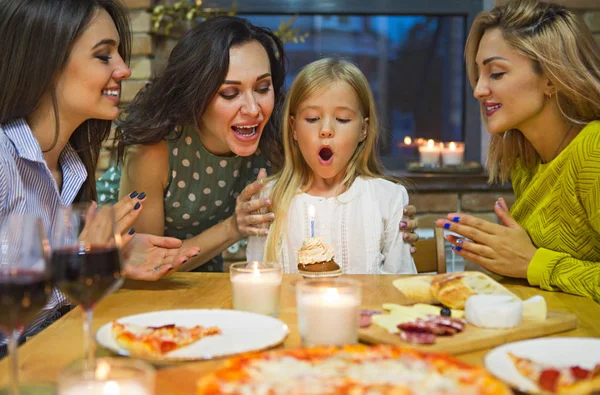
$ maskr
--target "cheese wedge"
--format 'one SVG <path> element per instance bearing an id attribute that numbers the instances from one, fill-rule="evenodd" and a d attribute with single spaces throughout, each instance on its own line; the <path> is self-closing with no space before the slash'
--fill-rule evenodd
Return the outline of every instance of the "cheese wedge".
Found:
<path id="1" fill-rule="evenodd" d="M 391 333 L 399 333 L 399 329 L 397 327 L 399 324 L 415 320 L 413 317 L 400 315 L 396 314 L 378 314 L 372 316 L 372 323 L 381 327 L 385 329 Z"/>
<path id="2" fill-rule="evenodd" d="M 412 306 L 406 306 L 390 303 L 386 303 L 382 305 L 382 308 L 398 315 L 402 315 L 412 317 L 414 318 L 412 319 L 423 318 L 430 314 L 428 313 L 421 312 L 412 308 Z M 439 310 L 438 313 L 439 315 Z"/>
<path id="3" fill-rule="evenodd" d="M 523 301 L 523 319 L 544 320 L 547 318 L 547 305 L 545 299 L 541 295 L 537 295 Z"/>
<path id="4" fill-rule="evenodd" d="M 441 311 L 442 307 L 428 304 L 422 304 L 418 303 L 410 307 L 414 310 L 428 315 L 441 315 Z M 451 317 L 456 318 L 464 318 L 465 314 L 463 310 L 451 309 Z"/>
<path id="5" fill-rule="evenodd" d="M 502 295 L 473 295 L 468 298 L 465 305 L 466 320 L 469 324 L 483 328 L 512 328 L 518 326 L 522 322 L 523 308 L 523 304 L 521 300 L 515 300 L 512 296 Z"/>

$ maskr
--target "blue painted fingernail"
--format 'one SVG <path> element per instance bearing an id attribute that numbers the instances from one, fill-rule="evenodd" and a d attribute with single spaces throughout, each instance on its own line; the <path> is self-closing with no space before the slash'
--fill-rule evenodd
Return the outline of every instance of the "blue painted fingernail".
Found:
<path id="1" fill-rule="evenodd" d="M 496 205 L 500 208 L 502 208 L 502 206 L 500 202 L 498 201 L 497 200 Z"/>
<path id="2" fill-rule="evenodd" d="M 446 229 L 449 229 L 451 225 L 450 223 L 446 223 L 442 226 Z"/>
<path id="3" fill-rule="evenodd" d="M 401 229 L 405 229 L 407 226 L 407 222 L 405 221 L 401 221 L 400 226 Z"/>
<path id="4" fill-rule="evenodd" d="M 138 210 L 141 206 L 142 205 L 138 202 L 137 202 L 134 207 L 134 210 Z"/>
<path id="5" fill-rule="evenodd" d="M 459 238 L 457 241 L 457 244 L 463 244 L 464 240 Z"/>
<path id="6" fill-rule="evenodd" d="M 133 235 L 135 233 L 135 229 L 133 228 L 132 227 L 128 233 L 129 235 Z"/>
<path id="7" fill-rule="evenodd" d="M 138 192 L 136 191 L 134 191 L 128 196 L 133 199 L 134 198 L 137 196 L 138 196 Z"/>
<path id="8" fill-rule="evenodd" d="M 139 194 L 138 199 L 141 200 L 145 198 L 146 196 L 145 192 L 141 192 L 143 193 Z"/>
<path id="9" fill-rule="evenodd" d="M 462 251 L 462 247 L 456 246 L 454 246 L 453 249 L 458 252 Z"/>
<path id="10" fill-rule="evenodd" d="M 456 216 L 454 217 L 453 217 L 452 221 L 456 223 L 458 223 L 460 221 L 460 217 Z"/>

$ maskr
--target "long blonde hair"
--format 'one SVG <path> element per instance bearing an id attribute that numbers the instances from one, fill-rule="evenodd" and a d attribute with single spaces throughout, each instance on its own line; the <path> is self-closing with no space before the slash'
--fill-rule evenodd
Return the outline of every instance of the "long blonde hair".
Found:
<path id="1" fill-rule="evenodd" d="M 383 176 L 383 170 L 376 153 L 376 149 L 379 136 L 379 129 L 373 95 L 366 78 L 356 66 L 347 61 L 329 58 L 325 58 L 309 64 L 300 71 L 292 85 L 285 101 L 282 131 L 285 159 L 283 167 L 280 172 L 273 177 L 276 181 L 274 188 L 271 194 L 272 210 L 275 214 L 275 220 L 271 226 L 265 249 L 265 259 L 275 261 L 281 247 L 282 235 L 286 232 L 287 213 L 293 198 L 301 187 L 307 190 L 311 186 L 313 179 L 311 170 L 301 153 L 290 126 L 290 117 L 294 117 L 300 104 L 312 96 L 318 94 L 328 87 L 337 82 L 344 82 L 353 89 L 359 102 L 361 114 L 364 118 L 368 118 L 367 132 L 365 140 L 359 143 L 348 165 L 343 178 L 342 185 L 349 188 L 357 177 L 361 176 L 377 178 Z"/>
<path id="2" fill-rule="evenodd" d="M 543 3 L 536 0 L 514 0 L 504 5 L 495 7 L 492 11 L 479 13 L 472 26 L 466 43 L 465 54 L 467 71 L 472 87 L 476 86 L 477 72 L 475 60 L 481 39 L 487 30 L 498 28 L 509 45 L 518 52 L 532 60 L 532 67 L 535 72 L 548 78 L 556 88 L 556 95 L 551 99 L 556 101 L 559 109 L 566 120 L 574 124 L 583 125 L 600 118 L 600 50 L 590 31 L 576 15 L 563 6 L 551 3 Z M 507 182 L 511 171 L 519 159 L 526 168 L 532 168 L 542 160 L 531 144 L 518 129 L 511 129 L 499 135 L 492 135 L 487 156 L 487 165 L 489 172 L 489 182 L 500 181 Z M 486 116 L 482 107 L 482 117 Z"/>

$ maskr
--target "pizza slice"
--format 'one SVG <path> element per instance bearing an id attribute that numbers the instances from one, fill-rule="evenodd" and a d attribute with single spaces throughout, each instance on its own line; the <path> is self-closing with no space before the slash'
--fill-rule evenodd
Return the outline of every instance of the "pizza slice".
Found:
<path id="1" fill-rule="evenodd" d="M 196 326 L 189 328 L 172 324 L 156 327 L 146 327 L 133 324 L 124 324 L 114 321 L 112 325 L 112 336 L 120 347 L 135 355 L 162 356 L 174 350 L 179 349 L 197 341 L 205 337 L 220 334 L 221 330 L 217 327 L 210 327 Z"/>
<path id="2" fill-rule="evenodd" d="M 582 395 L 600 392 L 600 364 L 598 364 L 592 369 L 587 369 L 576 366 L 560 367 L 545 365 L 527 358 L 517 356 L 511 353 L 507 354 L 521 375 L 530 380 L 538 389 L 540 393 Z"/>

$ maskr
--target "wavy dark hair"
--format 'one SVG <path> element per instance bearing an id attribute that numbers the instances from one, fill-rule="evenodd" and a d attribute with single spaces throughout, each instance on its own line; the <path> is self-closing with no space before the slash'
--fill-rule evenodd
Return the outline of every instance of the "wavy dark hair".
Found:
<path id="1" fill-rule="evenodd" d="M 54 147 L 58 136 L 59 120 L 55 88 L 55 82 L 66 65 L 74 42 L 81 36 L 99 9 L 104 9 L 112 18 L 116 26 L 120 39 L 118 51 L 124 61 L 128 62 L 131 44 L 128 14 L 119 0 L 1 0 L 0 5 L 0 53 L 4 61 L 0 67 L 0 124 L 30 115 L 37 107 L 44 93 L 50 92 L 52 99 L 56 123 L 54 143 L 50 149 Z M 88 176 L 77 196 L 75 201 L 88 201 L 96 198 L 95 169 L 102 142 L 109 136 L 112 121 L 106 120 L 90 119 L 81 124 L 71 136 L 69 142 L 78 154 L 86 168 Z"/>
<path id="2" fill-rule="evenodd" d="M 156 144 L 175 131 L 177 126 L 190 124 L 200 129 L 202 116 L 226 77 L 229 67 L 229 51 L 231 47 L 254 41 L 259 42 L 265 49 L 269 57 L 275 100 L 275 105 L 271 118 L 265 127 L 258 146 L 275 167 L 282 159 L 281 139 L 278 132 L 283 98 L 282 88 L 285 78 L 287 63 L 282 42 L 269 29 L 258 27 L 242 17 L 222 16 L 210 19 L 196 26 L 186 33 L 172 51 L 165 71 L 138 93 L 123 115 L 117 132 L 118 158 L 122 160 L 125 149 L 128 145 L 143 144 Z"/>

